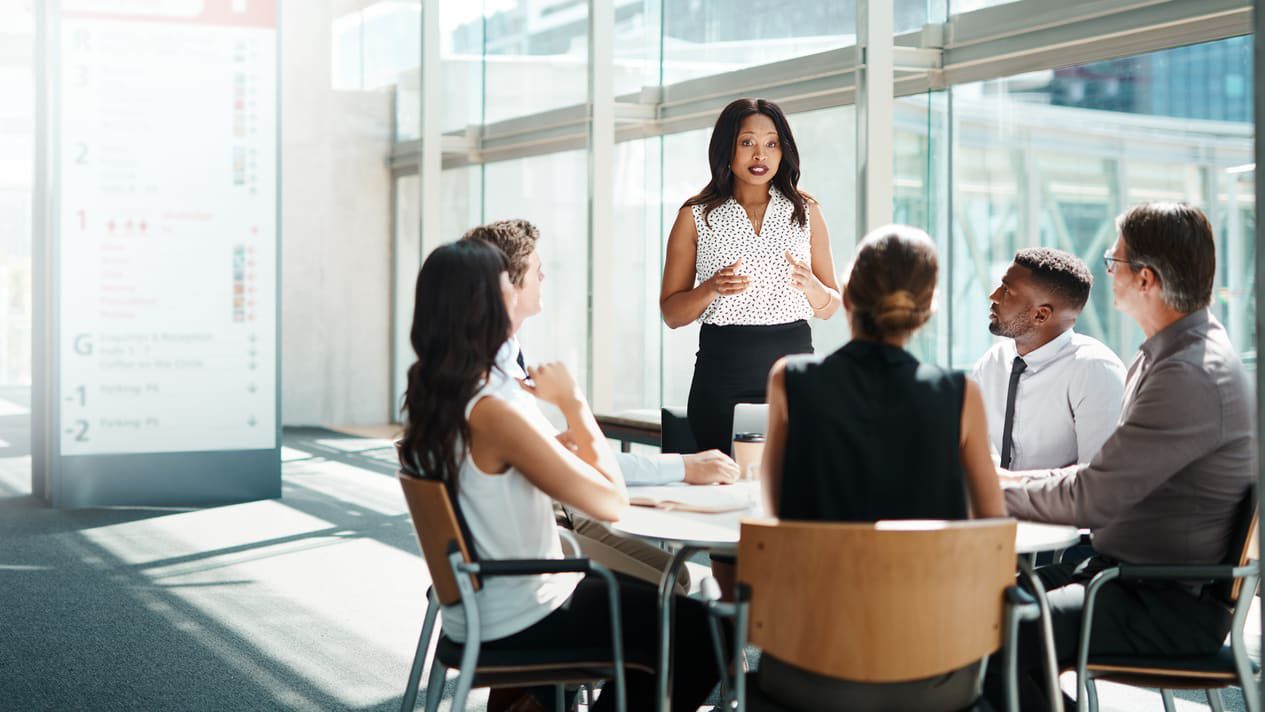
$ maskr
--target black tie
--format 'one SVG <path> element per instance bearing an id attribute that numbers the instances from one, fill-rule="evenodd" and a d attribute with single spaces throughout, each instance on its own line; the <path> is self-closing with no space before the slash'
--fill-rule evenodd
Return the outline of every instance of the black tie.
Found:
<path id="1" fill-rule="evenodd" d="M 1026 370 L 1027 364 L 1022 358 L 1016 356 L 1012 364 L 1012 369 L 1009 380 L 1004 419 L 1004 424 L 1002 437 L 1001 468 L 1010 469 L 1013 445 L 1012 436 L 1017 388 L 1021 374 Z"/>
<path id="2" fill-rule="evenodd" d="M 517 354 L 516 360 L 517 364 L 524 373 L 526 373 L 525 359 L 521 350 L 521 348 Z"/>

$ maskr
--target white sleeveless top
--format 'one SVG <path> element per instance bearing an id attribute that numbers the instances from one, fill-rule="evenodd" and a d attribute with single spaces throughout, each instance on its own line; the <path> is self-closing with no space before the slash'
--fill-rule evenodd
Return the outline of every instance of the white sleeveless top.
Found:
<path id="1" fill-rule="evenodd" d="M 563 558 L 551 498 L 538 489 L 516 469 L 512 467 L 502 474 L 487 474 L 478 469 L 467 451 L 460 465 L 457 487 L 459 504 L 479 559 L 528 559 Z M 476 592 L 480 616 L 480 639 L 486 641 L 506 637 L 526 629 L 559 608 L 571 595 L 582 577 L 574 573 L 484 578 L 482 588 Z M 465 411 L 466 419 L 479 399 L 490 396 L 502 398 L 531 420 L 545 420 L 537 407 L 523 407 L 518 393 L 531 397 L 514 383 L 512 391 L 506 383 L 509 379 L 493 377 L 469 402 Z M 443 631 L 458 643 L 466 641 L 466 620 L 461 606 L 443 608 Z"/>
<path id="2" fill-rule="evenodd" d="M 770 185 L 770 199 L 763 222 L 761 235 L 757 235 L 743 207 L 732 197 L 709 214 L 710 227 L 703 219 L 704 205 L 693 206 L 692 211 L 698 235 L 695 265 L 697 280 L 701 283 L 742 256 L 743 262 L 738 272 L 753 278 L 748 289 L 738 294 L 718 296 L 704 311 L 700 318 L 701 323 L 719 325 L 775 325 L 813 318 L 813 311 L 805 295 L 790 284 L 791 266 L 783 254 L 788 250 L 799 259 L 811 264 L 810 229 L 808 222 L 802 228 L 793 220 L 794 204 Z"/>

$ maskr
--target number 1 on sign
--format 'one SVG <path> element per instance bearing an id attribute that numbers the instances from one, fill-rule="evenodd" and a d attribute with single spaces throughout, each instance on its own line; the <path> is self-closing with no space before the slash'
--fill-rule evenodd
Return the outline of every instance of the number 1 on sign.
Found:
<path id="1" fill-rule="evenodd" d="M 86 211 L 81 208 L 76 213 L 78 217 L 81 231 L 86 230 Z"/>

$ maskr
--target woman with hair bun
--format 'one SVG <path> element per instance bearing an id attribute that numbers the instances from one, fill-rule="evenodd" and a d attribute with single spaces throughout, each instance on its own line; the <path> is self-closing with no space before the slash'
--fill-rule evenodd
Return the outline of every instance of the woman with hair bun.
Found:
<path id="1" fill-rule="evenodd" d="M 843 288 L 843 303 L 852 331 L 852 340 L 827 357 L 788 356 L 775 363 L 768 381 L 769 429 L 762 466 L 767 513 L 784 519 L 855 522 L 870 522 L 885 519 L 957 519 L 1005 516 L 1004 501 L 989 450 L 987 424 L 980 388 L 959 372 L 920 362 L 903 347 L 932 314 L 937 272 L 935 245 L 921 229 L 889 225 L 872 232 L 861 242 Z M 823 710 L 874 709 L 880 699 L 887 709 L 938 710 L 979 682 L 978 663 L 926 680 L 877 686 L 823 677 L 789 665 L 766 653 L 761 659 L 756 682 L 764 693 L 790 708 Z"/>
<path id="2" fill-rule="evenodd" d="M 954 519 L 1005 516 L 1004 502 L 989 450 L 986 419 L 980 389 L 959 372 L 920 362 L 903 347 L 931 315 L 938 268 L 934 244 L 923 231 L 907 226 L 888 226 L 872 231 L 860 244 L 843 289 L 843 302 L 854 338 L 825 358 L 798 356 L 782 358 L 772 369 L 769 380 L 770 426 L 764 455 L 763 478 L 768 512 L 787 519 L 867 522 L 883 519 Z"/>

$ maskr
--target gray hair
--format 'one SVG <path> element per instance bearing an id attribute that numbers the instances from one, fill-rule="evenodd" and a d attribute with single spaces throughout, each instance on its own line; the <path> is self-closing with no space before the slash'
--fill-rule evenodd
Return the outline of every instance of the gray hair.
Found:
<path id="1" fill-rule="evenodd" d="M 1183 313 L 1191 313 L 1210 305 L 1216 269 L 1215 238 L 1206 216 L 1197 208 L 1186 203 L 1154 202 L 1135 205 L 1117 219 L 1117 228 L 1124 244 L 1126 256 L 1133 268 L 1146 267 L 1156 274 L 1161 290 L 1161 298 L 1170 308 Z"/>

